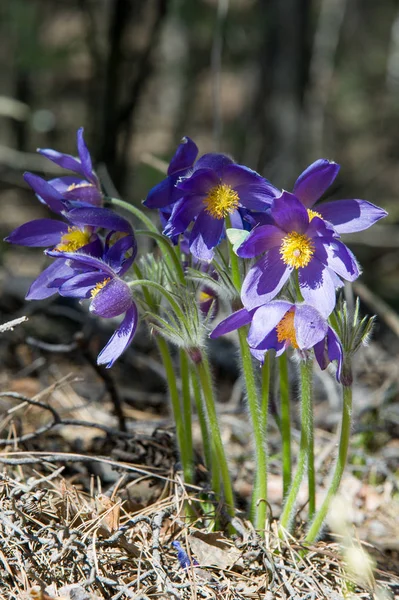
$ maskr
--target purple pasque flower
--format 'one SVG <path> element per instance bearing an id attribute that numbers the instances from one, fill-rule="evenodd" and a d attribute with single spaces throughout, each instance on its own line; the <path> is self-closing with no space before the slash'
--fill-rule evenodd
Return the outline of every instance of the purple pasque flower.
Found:
<path id="1" fill-rule="evenodd" d="M 184 168 L 178 174 L 176 171 L 152 190 L 144 203 L 148 208 L 157 208 L 169 211 L 173 206 L 163 233 L 172 238 L 185 232 L 194 220 L 194 224 L 190 233 L 189 244 L 191 253 L 200 260 L 210 261 L 213 257 L 215 248 L 224 236 L 225 228 L 225 218 L 229 216 L 233 227 L 243 228 L 242 218 L 247 210 L 263 211 L 267 209 L 273 197 L 279 192 L 257 173 L 244 166 L 236 164 L 228 157 L 222 154 L 205 154 L 193 165 L 195 154 L 186 150 Z"/>
<path id="2" fill-rule="evenodd" d="M 382 218 L 387 216 L 387 212 L 367 201 L 356 199 L 337 200 L 320 204 L 316 206 L 316 214 L 333 225 L 338 234 L 357 232 L 366 229 Z M 294 186 L 293 193 L 307 209 L 312 209 L 313 205 L 320 199 L 327 189 L 334 181 L 339 171 L 340 167 L 337 163 L 323 159 L 319 159 L 310 165 L 298 178 Z"/>
<path id="3" fill-rule="evenodd" d="M 150 190 L 149 194 L 143 204 L 147 207 L 153 209 L 161 209 L 161 214 L 165 208 L 163 216 L 167 218 L 170 216 L 171 207 L 181 196 L 180 190 L 176 189 L 176 184 L 179 179 L 183 179 L 189 175 L 198 154 L 198 148 L 194 142 L 188 137 L 184 137 L 177 149 L 169 165 L 166 178 Z"/>
<path id="4" fill-rule="evenodd" d="M 101 257 L 103 253 L 103 245 L 97 233 L 98 229 L 103 229 L 128 235 L 133 235 L 132 228 L 127 220 L 108 209 L 97 207 L 79 207 L 62 213 L 66 221 L 59 221 L 51 219 L 39 219 L 24 224 L 13 231 L 5 240 L 11 243 L 31 247 L 41 247 L 50 248 L 56 257 L 61 257 L 62 252 L 72 252 L 81 251 L 87 254 Z M 72 272 L 64 258 L 57 258 L 57 260 L 44 270 L 32 284 L 27 295 L 28 300 L 43 299 L 55 294 L 58 288 L 57 282 L 63 278 L 70 276 Z"/>
<path id="5" fill-rule="evenodd" d="M 263 363 L 265 354 L 269 350 L 274 349 L 278 357 L 290 346 L 304 355 L 312 349 L 321 368 L 325 369 L 330 362 L 337 359 L 337 380 L 341 377 L 342 355 L 342 347 L 339 338 L 323 316 L 313 307 L 304 303 L 294 303 L 284 300 L 275 300 L 249 311 L 244 308 L 232 314 L 219 324 L 210 335 L 211 338 L 216 338 L 241 327 L 250 324 L 247 340 L 253 356 Z"/>
<path id="6" fill-rule="evenodd" d="M 73 176 L 64 176 L 47 181 L 38 176 L 28 172 L 24 174 L 24 179 L 32 188 L 41 202 L 47 204 L 53 212 L 60 213 L 67 208 L 80 205 L 101 206 L 103 202 L 103 196 L 99 180 L 93 169 L 91 157 L 83 137 L 83 127 L 77 130 L 77 144 L 79 159 L 67 154 L 61 153 L 51 149 L 38 149 L 38 152 L 61 167 L 77 173 Z"/>
<path id="7" fill-rule="evenodd" d="M 283 191 L 280 197 L 273 199 L 269 214 L 273 224 L 259 225 L 252 230 L 246 239 L 237 249 L 238 256 L 245 258 L 252 258 L 264 253 L 262 257 L 249 271 L 243 283 L 241 294 L 242 301 L 245 307 L 250 310 L 273 300 L 288 280 L 291 274 L 297 275 L 299 287 L 304 301 L 316 307 L 324 317 L 329 317 L 335 305 L 335 290 L 342 285 L 340 278 L 353 282 L 359 275 L 359 267 L 351 251 L 337 239 L 337 235 L 330 224 L 307 210 L 295 195 Z"/>
<path id="8" fill-rule="evenodd" d="M 91 256 L 82 252 L 59 252 L 71 270 L 69 274 L 58 281 L 58 292 L 63 296 L 83 299 L 90 298 L 90 313 L 105 318 L 112 318 L 124 314 L 123 320 L 99 355 L 97 360 L 98 364 L 106 364 L 107 368 L 111 367 L 117 358 L 122 354 L 132 341 L 138 324 L 138 312 L 137 307 L 133 300 L 130 287 L 122 278 L 135 259 L 137 248 L 135 240 L 133 235 L 116 236 L 115 240 L 111 234 L 106 241 L 104 254 L 102 258 Z M 56 252 L 48 251 L 49 255 L 56 256 Z"/>

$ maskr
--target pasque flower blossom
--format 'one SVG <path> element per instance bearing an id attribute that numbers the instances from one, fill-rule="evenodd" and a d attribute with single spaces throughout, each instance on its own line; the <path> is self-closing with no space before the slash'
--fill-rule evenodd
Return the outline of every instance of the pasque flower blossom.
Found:
<path id="1" fill-rule="evenodd" d="M 321 368 L 325 369 L 330 362 L 337 360 L 337 379 L 339 380 L 341 374 L 342 356 L 342 348 L 338 336 L 319 312 L 313 307 L 304 303 L 294 303 L 284 300 L 275 300 L 250 311 L 244 308 L 232 314 L 219 324 L 210 335 L 211 338 L 216 338 L 241 327 L 250 324 L 247 340 L 253 356 L 262 362 L 267 351 L 274 349 L 278 357 L 290 346 L 303 354 L 312 349 Z"/>
<path id="2" fill-rule="evenodd" d="M 214 255 L 214 248 L 220 243 L 225 231 L 225 218 L 229 217 L 233 227 L 243 228 L 242 215 L 247 210 L 263 211 L 269 207 L 271 199 L 275 196 L 275 188 L 260 175 L 248 168 L 234 163 L 230 158 L 222 154 L 205 154 L 192 165 L 196 155 L 192 146 L 187 143 L 187 149 L 181 148 L 178 160 L 174 157 L 171 164 L 172 170 L 166 179 L 152 190 L 144 203 L 147 207 L 163 209 L 172 206 L 170 216 L 164 230 L 164 234 L 173 237 L 185 232 L 194 220 L 194 224 L 190 233 L 189 244 L 191 253 L 200 260 L 211 261 Z M 176 164 L 183 168 L 176 170 Z"/>
<path id="3" fill-rule="evenodd" d="M 353 199 L 335 200 L 317 205 L 316 210 L 320 217 L 334 225 L 335 230 L 338 234 L 357 232 L 366 229 L 382 218 L 387 216 L 387 212 L 379 207 L 365 200 Z M 311 209 L 334 181 L 339 171 L 340 167 L 337 163 L 323 159 L 319 159 L 310 165 L 298 178 L 293 189 L 293 193 L 307 209 Z"/>
<path id="4" fill-rule="evenodd" d="M 127 220 L 108 209 L 97 207 L 79 207 L 63 211 L 64 221 L 51 219 L 39 219 L 24 224 L 14 230 L 5 240 L 10 243 L 31 247 L 43 247 L 52 249 L 55 256 L 60 257 L 44 270 L 32 284 L 27 296 L 28 300 L 47 298 L 55 293 L 58 288 L 57 282 L 63 278 L 71 275 L 71 269 L 62 257 L 62 252 L 72 252 L 81 251 L 94 256 L 102 256 L 103 246 L 97 233 L 101 229 L 132 235 L 132 227 Z"/>
<path id="5" fill-rule="evenodd" d="M 333 227 L 314 212 L 306 209 L 296 196 L 284 191 L 280 197 L 274 199 L 268 215 L 272 224 L 260 225 L 254 228 L 243 243 L 237 249 L 238 256 L 245 258 L 253 258 L 264 252 L 263 257 L 250 269 L 243 283 L 241 295 L 244 306 L 250 310 L 274 299 L 292 274 L 297 275 L 299 287 L 304 300 L 317 308 L 325 318 L 331 313 L 335 305 L 335 291 L 342 283 L 340 278 L 353 282 L 359 276 L 359 269 L 356 260 L 351 252 L 338 238 Z"/>
<path id="6" fill-rule="evenodd" d="M 101 206 L 103 202 L 103 196 L 99 180 L 93 169 L 91 157 L 83 137 L 83 127 L 77 130 L 77 144 L 79 159 L 67 154 L 61 153 L 51 149 L 38 149 L 38 152 L 61 167 L 73 171 L 76 175 L 67 175 L 47 181 L 40 177 L 31 173 L 25 173 L 24 178 L 34 191 L 41 202 L 46 203 L 53 212 L 60 213 L 67 208 L 82 205 Z"/>
<path id="7" fill-rule="evenodd" d="M 138 311 L 129 286 L 122 278 L 131 265 L 135 258 L 137 249 L 135 240 L 133 235 L 125 235 L 114 241 L 112 233 L 106 240 L 105 251 L 102 257 L 91 256 L 82 252 L 59 252 L 70 270 L 69 274 L 58 280 L 58 292 L 63 296 L 79 298 L 91 298 L 90 313 L 105 318 L 111 318 L 124 314 L 123 320 L 99 355 L 97 360 L 98 364 L 105 364 L 110 368 L 117 358 L 122 354 L 132 341 L 138 322 Z M 57 256 L 57 251 L 46 251 L 53 256 Z"/>

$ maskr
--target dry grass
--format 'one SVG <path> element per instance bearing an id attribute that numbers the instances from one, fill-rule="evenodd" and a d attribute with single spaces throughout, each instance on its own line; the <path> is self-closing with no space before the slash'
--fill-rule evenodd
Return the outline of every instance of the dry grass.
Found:
<path id="1" fill-rule="evenodd" d="M 103 598 L 114 600 L 129 598 L 142 599 L 161 598 L 238 600 L 242 598 L 288 600 L 356 598 L 381 598 L 381 584 L 392 591 L 399 588 L 399 579 L 379 573 L 376 582 L 373 576 L 367 581 L 356 581 L 341 559 L 338 544 L 320 544 L 301 559 L 300 554 L 301 547 L 292 539 L 281 540 L 276 534 L 275 523 L 271 524 L 264 540 L 259 537 L 249 524 L 237 518 L 234 523 L 236 535 L 229 538 L 217 533 L 206 533 L 212 520 L 185 518 L 188 503 L 193 514 L 199 506 L 199 494 L 187 493 L 179 478 L 144 470 L 132 483 L 126 475 L 135 466 L 122 463 L 116 465 L 123 474 L 107 495 L 101 493 L 93 480 L 91 493 L 85 493 L 71 483 L 72 477 L 66 478 L 65 473 L 72 458 L 70 454 L 56 456 L 42 453 L 14 452 L 0 455 L 4 466 L 0 478 L 0 598 L 20 598 L 46 600 L 57 598 L 76 600 Z M 144 478 L 151 479 L 160 491 L 155 502 L 135 512 L 128 510 L 131 487 Z M 190 556 L 194 556 L 200 565 L 185 570 L 179 564 L 176 551 L 171 543 L 177 539 Z M 80 465 L 93 458 L 81 456 Z M 80 456 L 75 455 L 74 469 Z"/>

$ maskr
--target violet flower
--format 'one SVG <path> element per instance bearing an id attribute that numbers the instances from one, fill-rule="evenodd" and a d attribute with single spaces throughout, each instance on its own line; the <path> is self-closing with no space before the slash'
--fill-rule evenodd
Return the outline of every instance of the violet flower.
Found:
<path id="1" fill-rule="evenodd" d="M 337 380 L 341 378 L 342 356 L 343 356 L 341 343 L 337 335 L 320 313 L 313 307 L 304 303 L 294 303 L 283 300 L 275 300 L 250 311 L 244 308 L 232 314 L 219 324 L 210 334 L 210 338 L 216 338 L 241 327 L 250 324 L 247 340 L 250 348 L 251 354 L 262 363 L 266 352 L 272 349 L 276 350 L 276 355 L 280 356 L 289 346 L 298 351 L 303 355 L 313 348 L 319 366 L 324 370 L 330 362 L 337 360 Z"/>
<path id="2" fill-rule="evenodd" d="M 336 200 L 320 204 L 316 208 L 318 216 L 331 223 L 338 234 L 357 232 L 366 229 L 382 218 L 387 216 L 387 212 L 367 201 L 356 199 Z M 323 159 L 319 159 L 310 165 L 298 178 L 294 186 L 293 193 L 307 209 L 311 209 L 316 202 L 320 199 L 327 189 L 334 181 L 341 167 L 336 163 Z"/>
<path id="3" fill-rule="evenodd" d="M 300 291 L 305 302 L 316 307 L 324 317 L 328 317 L 335 305 L 335 289 L 342 285 L 340 278 L 353 282 L 359 275 L 359 269 L 356 260 L 350 250 L 338 239 L 332 226 L 316 215 L 306 210 L 302 203 L 292 194 L 284 191 L 281 196 L 275 199 L 272 203 L 269 214 L 274 224 L 260 225 L 254 228 L 237 250 L 238 257 L 251 258 L 265 252 L 264 256 L 250 269 L 243 283 L 241 294 L 243 304 L 249 310 L 271 301 L 280 291 L 292 273 L 297 274 Z"/>
<path id="4" fill-rule="evenodd" d="M 222 154 L 204 154 L 190 169 L 188 163 L 193 160 L 194 152 L 184 163 L 185 167 L 177 178 L 176 171 L 152 190 L 144 203 L 147 207 L 163 209 L 173 205 L 169 219 L 164 229 L 164 234 L 172 238 L 186 231 L 193 220 L 194 222 L 189 239 L 190 252 L 198 259 L 208 261 L 212 260 L 215 247 L 219 244 L 225 233 L 225 218 L 229 217 L 233 227 L 243 228 L 243 216 L 247 210 L 264 211 L 269 207 L 271 200 L 277 193 L 276 189 L 257 173 L 244 166 L 236 164 L 228 157 Z"/>
<path id="5" fill-rule="evenodd" d="M 74 252 L 79 251 L 96 256 L 101 257 L 103 253 L 103 246 L 97 234 L 98 229 L 104 229 L 129 235 L 133 235 L 132 228 L 129 222 L 119 215 L 108 209 L 95 207 L 79 207 L 63 213 L 65 221 L 59 221 L 51 219 L 39 219 L 24 224 L 14 230 L 5 240 L 10 243 L 31 247 L 42 247 L 49 248 L 54 252 L 53 256 L 60 257 L 62 252 Z M 37 300 L 47 298 L 57 292 L 58 287 L 57 282 L 72 275 L 72 271 L 65 259 L 57 257 L 57 260 L 44 270 L 32 284 L 26 298 L 30 300 Z"/>
<path id="6" fill-rule="evenodd" d="M 132 341 L 138 324 L 138 312 L 137 307 L 133 300 L 131 289 L 122 277 L 131 265 L 135 258 L 137 249 L 135 240 L 133 235 L 125 235 L 112 243 L 111 236 L 107 239 L 105 252 L 102 258 L 88 255 L 82 252 L 59 252 L 72 270 L 69 275 L 58 280 L 58 292 L 63 296 L 79 298 L 91 298 L 90 313 L 105 318 L 111 318 L 124 314 L 123 320 L 97 358 L 98 364 L 106 364 L 107 368 L 111 367 Z M 49 255 L 56 256 L 56 252 L 48 250 Z"/>
<path id="7" fill-rule="evenodd" d="M 67 154 L 61 153 L 51 149 L 38 149 L 38 152 L 61 167 L 77 173 L 73 176 L 64 176 L 47 181 L 38 176 L 28 172 L 24 174 L 24 179 L 32 188 L 41 202 L 47 204 L 53 212 L 60 213 L 67 208 L 80 205 L 101 206 L 103 202 L 103 196 L 99 180 L 93 169 L 91 157 L 83 138 L 83 127 L 77 130 L 77 144 L 79 159 Z"/>

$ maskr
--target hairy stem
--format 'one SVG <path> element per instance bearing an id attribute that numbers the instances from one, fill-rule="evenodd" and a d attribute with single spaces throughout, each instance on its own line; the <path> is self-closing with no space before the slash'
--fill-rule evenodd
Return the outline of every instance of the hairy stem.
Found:
<path id="1" fill-rule="evenodd" d="M 280 519 L 280 524 L 283 529 L 290 530 L 292 525 L 294 516 L 296 501 L 300 486 L 304 475 L 308 454 L 309 439 L 311 420 L 310 416 L 312 403 L 312 361 L 308 359 L 301 361 L 300 369 L 301 373 L 301 432 L 300 447 L 297 464 L 297 469 L 284 506 Z"/>

